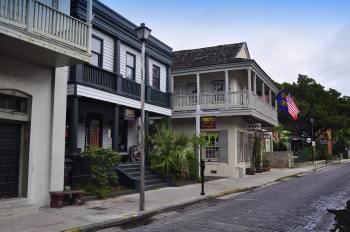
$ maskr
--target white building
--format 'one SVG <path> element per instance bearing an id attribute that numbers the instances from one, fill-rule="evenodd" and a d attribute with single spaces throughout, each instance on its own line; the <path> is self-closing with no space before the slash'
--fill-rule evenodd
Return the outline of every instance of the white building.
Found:
<path id="1" fill-rule="evenodd" d="M 68 69 L 63 67 L 71 65 L 90 61 L 89 48 L 89 33 L 92 29 L 86 22 L 70 17 L 70 0 L 0 0 L 0 199 L 7 198 L 25 198 L 26 203 L 41 206 L 49 204 L 49 191 L 63 190 L 64 168 L 64 157 L 66 100 Z"/>
<path id="2" fill-rule="evenodd" d="M 198 102 L 201 110 L 208 113 L 203 115 L 201 125 L 201 132 L 205 134 L 210 145 L 203 150 L 203 155 L 206 162 L 205 176 L 217 176 L 236 177 L 244 175 L 246 167 L 249 167 L 252 150 L 252 144 L 254 140 L 254 133 L 247 130 L 248 124 L 260 123 L 267 132 L 273 126 L 278 124 L 277 115 L 277 108 L 274 98 L 278 90 L 270 78 L 255 61 L 251 59 L 246 43 L 233 44 L 190 50 L 178 51 L 173 53 L 172 79 L 173 85 L 173 117 L 172 123 L 174 131 L 183 132 L 192 136 L 195 132 L 195 110 Z M 264 146 L 267 151 L 272 149 L 271 139 L 265 139 Z M 205 117 L 214 114 L 215 117 Z"/>

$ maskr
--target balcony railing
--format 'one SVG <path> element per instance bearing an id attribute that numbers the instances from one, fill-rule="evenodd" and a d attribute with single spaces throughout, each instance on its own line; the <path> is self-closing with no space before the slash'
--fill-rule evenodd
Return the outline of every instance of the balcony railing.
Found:
<path id="1" fill-rule="evenodd" d="M 229 107 L 230 108 L 240 108 L 248 106 L 248 101 L 247 92 L 243 91 L 241 92 L 232 92 L 228 93 L 228 97 L 224 92 L 212 93 L 201 93 L 200 98 L 200 105 L 201 109 L 221 109 Z M 175 95 L 173 98 L 173 111 L 184 111 L 195 110 L 197 103 L 197 95 Z M 227 97 L 227 102 L 226 100 Z"/>
<path id="2" fill-rule="evenodd" d="M 151 104 L 160 106 L 168 108 L 172 107 L 171 106 L 171 94 L 169 93 L 165 93 L 155 89 L 149 86 L 147 86 L 146 90 L 147 102 Z"/>
<path id="3" fill-rule="evenodd" d="M 261 98 L 253 93 L 251 93 L 249 102 L 249 96 L 247 91 L 240 91 L 236 92 L 231 92 L 227 94 L 225 92 L 211 93 L 200 93 L 200 107 L 202 110 L 241 109 L 254 109 L 259 112 L 266 116 L 277 120 L 277 110 L 272 106 Z M 196 109 L 197 101 L 197 97 L 196 93 L 191 95 L 173 95 L 173 111 L 176 112 L 194 111 Z"/>
<path id="4" fill-rule="evenodd" d="M 41 36 L 51 38 L 59 42 L 62 42 L 84 51 L 88 51 L 89 39 L 89 25 L 84 22 L 63 13 L 53 8 L 34 0 L 0 0 L 0 22 L 10 24 Z"/>
<path id="5" fill-rule="evenodd" d="M 98 89 L 138 100 L 140 100 L 141 86 L 140 84 L 133 80 L 127 79 L 123 77 L 119 74 L 114 73 L 92 65 L 87 64 L 83 65 L 78 65 L 70 67 L 70 83 L 75 83 Z M 164 93 L 147 86 L 146 91 L 146 101 L 147 103 L 164 107 L 170 108 L 171 104 L 171 97 L 169 93 Z"/>

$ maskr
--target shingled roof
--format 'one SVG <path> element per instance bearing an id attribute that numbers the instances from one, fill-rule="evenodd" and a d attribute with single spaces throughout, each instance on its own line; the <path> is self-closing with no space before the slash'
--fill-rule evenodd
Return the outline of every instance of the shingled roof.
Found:
<path id="1" fill-rule="evenodd" d="M 173 52 L 173 59 L 172 68 L 173 70 L 205 66 L 224 64 L 230 63 L 234 63 L 247 61 L 247 59 L 240 58 L 236 58 L 241 49 L 246 43 L 237 43 L 235 44 L 222 45 L 211 47 L 201 48 L 197 49 L 177 51 Z"/>

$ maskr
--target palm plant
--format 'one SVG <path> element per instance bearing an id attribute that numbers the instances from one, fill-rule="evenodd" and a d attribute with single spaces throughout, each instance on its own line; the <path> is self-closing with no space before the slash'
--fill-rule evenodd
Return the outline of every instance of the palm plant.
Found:
<path id="1" fill-rule="evenodd" d="M 177 134 L 172 131 L 171 128 L 164 123 L 161 123 L 156 126 L 153 136 L 148 139 L 148 145 L 150 153 L 150 158 L 151 168 L 162 172 L 167 175 L 174 174 L 178 176 L 183 179 L 188 179 L 190 172 L 190 166 L 189 161 L 194 154 L 192 141 L 190 137 L 181 134 Z"/>

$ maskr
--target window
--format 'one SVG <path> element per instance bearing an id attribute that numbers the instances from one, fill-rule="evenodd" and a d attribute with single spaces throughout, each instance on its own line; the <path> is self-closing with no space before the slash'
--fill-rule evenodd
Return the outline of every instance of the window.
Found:
<path id="1" fill-rule="evenodd" d="M 159 67 L 155 65 L 153 65 L 152 70 L 152 87 L 155 89 L 159 90 L 160 88 L 160 67 Z"/>
<path id="2" fill-rule="evenodd" d="M 223 92 L 225 91 L 224 86 L 224 81 L 213 81 L 212 83 L 211 81 L 212 91 L 215 92 Z"/>
<path id="3" fill-rule="evenodd" d="M 196 105 L 197 103 L 197 84 L 195 83 L 188 83 L 186 86 L 186 91 L 189 96 L 188 97 L 188 104 L 191 105 Z"/>
<path id="4" fill-rule="evenodd" d="M 218 161 L 219 159 L 219 137 L 218 132 L 209 132 L 205 133 L 205 138 L 207 142 L 207 145 L 204 149 L 204 159 L 210 161 Z"/>
<path id="5" fill-rule="evenodd" d="M 221 104 L 225 102 L 225 92 L 224 94 L 225 89 L 224 85 L 224 81 L 213 81 L 212 83 L 211 81 L 211 86 L 212 92 L 215 94 L 210 98 L 212 99 L 207 99 L 213 102 L 211 103 L 213 104 Z"/>
<path id="6" fill-rule="evenodd" d="M 8 111 L 12 111 L 16 112 L 27 113 L 28 111 L 28 100 L 25 98 L 3 94 L 0 93 L 0 112 L 3 108 L 3 110 Z"/>
<path id="7" fill-rule="evenodd" d="M 91 64 L 100 67 L 102 67 L 102 54 L 103 40 L 98 38 L 94 36 L 92 36 L 91 53 Z"/>
<path id="8" fill-rule="evenodd" d="M 135 68 L 136 64 L 135 59 L 136 61 L 135 55 L 128 53 L 126 55 L 126 78 L 130 79 L 135 80 Z"/>
<path id="9" fill-rule="evenodd" d="M 252 156 L 254 139 L 253 139 L 252 135 L 245 133 L 241 132 L 237 132 L 237 144 L 238 158 L 238 162 L 246 162 L 250 161 Z"/>

